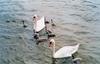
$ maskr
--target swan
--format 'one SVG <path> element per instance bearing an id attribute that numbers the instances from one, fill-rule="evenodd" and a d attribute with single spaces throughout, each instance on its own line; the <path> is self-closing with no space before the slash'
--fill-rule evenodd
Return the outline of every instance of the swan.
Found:
<path id="1" fill-rule="evenodd" d="M 33 20 L 34 18 L 34 28 L 35 32 L 39 32 L 40 31 L 44 28 L 45 28 L 45 19 L 43 15 L 40 19 L 37 15 L 34 15 Z"/>
<path id="2" fill-rule="evenodd" d="M 50 39 L 50 45 L 52 45 L 53 49 L 53 58 L 58 58 L 71 57 L 72 55 L 73 54 L 78 51 L 79 45 L 81 44 L 77 43 L 76 45 L 72 46 L 65 46 L 61 48 L 57 51 L 55 53 L 55 40 L 54 39 Z"/>

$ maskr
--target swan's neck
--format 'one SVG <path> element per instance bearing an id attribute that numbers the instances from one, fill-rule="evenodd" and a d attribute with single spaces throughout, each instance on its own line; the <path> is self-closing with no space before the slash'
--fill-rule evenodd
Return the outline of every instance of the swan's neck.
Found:
<path id="1" fill-rule="evenodd" d="M 55 42 L 53 42 L 53 56 L 54 58 L 55 50 Z"/>

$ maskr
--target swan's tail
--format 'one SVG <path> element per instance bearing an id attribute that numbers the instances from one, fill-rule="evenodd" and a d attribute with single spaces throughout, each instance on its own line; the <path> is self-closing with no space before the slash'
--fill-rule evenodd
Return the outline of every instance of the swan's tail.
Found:
<path id="1" fill-rule="evenodd" d="M 80 44 L 81 43 L 77 43 L 76 48 L 79 48 Z"/>
<path id="2" fill-rule="evenodd" d="M 74 47 L 73 45 L 73 49 L 72 54 L 73 54 L 78 51 L 79 45 L 81 44 L 77 43 Z"/>

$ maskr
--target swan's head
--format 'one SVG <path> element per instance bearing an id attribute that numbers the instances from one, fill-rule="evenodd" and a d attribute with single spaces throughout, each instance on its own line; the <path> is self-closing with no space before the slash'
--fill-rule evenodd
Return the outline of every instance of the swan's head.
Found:
<path id="1" fill-rule="evenodd" d="M 37 15 L 34 15 L 33 18 L 34 19 L 38 17 Z"/>
<path id="2" fill-rule="evenodd" d="M 54 39 L 50 39 L 49 46 L 50 47 L 55 44 L 55 40 Z"/>

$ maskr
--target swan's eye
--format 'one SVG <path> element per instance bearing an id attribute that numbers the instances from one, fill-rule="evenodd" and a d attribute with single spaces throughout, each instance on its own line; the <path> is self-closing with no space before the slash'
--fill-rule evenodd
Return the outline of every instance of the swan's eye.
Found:
<path id="1" fill-rule="evenodd" d="M 33 18 L 35 18 L 34 16 Z"/>
<path id="2" fill-rule="evenodd" d="M 49 47 L 53 46 L 52 45 L 52 42 L 49 42 Z"/>
<path id="3" fill-rule="evenodd" d="M 52 44 L 52 42 L 48 43 L 51 44 Z"/>

